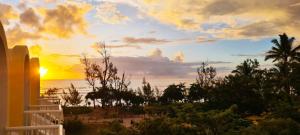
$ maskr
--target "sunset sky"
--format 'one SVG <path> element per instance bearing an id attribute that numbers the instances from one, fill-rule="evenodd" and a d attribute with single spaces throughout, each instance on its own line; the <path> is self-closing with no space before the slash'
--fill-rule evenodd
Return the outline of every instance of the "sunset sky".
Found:
<path id="1" fill-rule="evenodd" d="M 270 61 L 264 62 L 264 53 L 272 47 L 270 40 L 285 32 L 289 35 L 300 38 L 300 0 L 19 0 L 0 0 L 0 19 L 4 25 L 10 49 L 15 45 L 28 45 L 31 55 L 40 57 L 41 65 L 48 72 L 43 79 L 79 79 L 84 77 L 80 60 L 84 53 L 93 58 L 98 57 L 96 42 L 105 42 L 112 56 L 112 60 L 120 70 L 133 77 L 178 78 L 195 78 L 196 68 L 201 62 L 206 61 L 211 65 L 217 68 L 218 75 L 224 75 L 228 73 L 238 64 L 247 58 L 257 58 L 263 67 L 269 67 Z"/>

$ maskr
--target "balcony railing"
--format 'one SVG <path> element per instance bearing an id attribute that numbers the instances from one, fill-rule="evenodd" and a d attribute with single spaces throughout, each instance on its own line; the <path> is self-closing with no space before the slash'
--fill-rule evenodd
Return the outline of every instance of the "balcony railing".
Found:
<path id="1" fill-rule="evenodd" d="M 63 114 L 63 110 L 60 104 L 60 99 L 59 99 L 55 97 L 43 97 L 39 99 L 39 105 L 31 105 L 29 106 L 29 110 L 24 111 L 25 117 L 25 121 L 26 125 L 25 126 L 15 127 L 7 127 L 6 130 L 6 134 L 9 135 L 64 135 L 64 130 L 62 125 L 64 118 Z"/>
<path id="2" fill-rule="evenodd" d="M 41 126 L 30 126 L 14 127 L 10 127 L 6 128 L 6 135 L 64 135 L 64 130 L 62 125 L 43 125 Z"/>

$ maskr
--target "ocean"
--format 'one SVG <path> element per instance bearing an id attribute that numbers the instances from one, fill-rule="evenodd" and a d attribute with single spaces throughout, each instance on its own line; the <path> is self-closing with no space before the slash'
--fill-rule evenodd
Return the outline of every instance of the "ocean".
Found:
<path id="1" fill-rule="evenodd" d="M 75 88 L 79 91 L 81 95 L 85 96 L 86 94 L 87 93 L 91 91 L 91 89 L 88 84 L 85 80 L 41 80 L 41 93 L 43 93 L 50 88 L 57 88 L 61 89 L 59 92 L 58 90 L 58 94 L 62 93 L 62 90 L 66 90 L 69 88 L 71 83 L 75 86 Z M 146 81 L 149 82 L 153 88 L 156 87 L 158 88 L 161 93 L 168 85 L 173 84 L 177 84 L 181 82 L 185 83 L 187 87 L 188 86 L 193 82 L 196 80 L 195 79 L 150 79 Z M 129 88 L 131 88 L 134 90 L 138 89 L 137 88 L 142 86 L 142 79 L 131 79 L 131 84 L 130 82 Z"/>

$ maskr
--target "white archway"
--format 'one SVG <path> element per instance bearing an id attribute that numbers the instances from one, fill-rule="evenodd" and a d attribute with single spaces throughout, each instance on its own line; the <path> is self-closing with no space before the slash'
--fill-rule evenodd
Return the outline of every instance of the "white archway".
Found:
<path id="1" fill-rule="evenodd" d="M 39 62 L 39 58 L 31 58 L 30 61 L 30 104 L 33 105 L 37 105 L 38 103 L 38 99 L 40 96 L 40 75 L 39 70 L 40 66 Z"/>
<path id="2" fill-rule="evenodd" d="M 6 126 L 7 122 L 7 117 L 8 93 L 8 67 L 7 48 L 7 44 L 6 39 L 5 32 L 3 28 L 1 21 L 0 24 L 0 134 L 4 134 L 4 127 Z"/>
<path id="3" fill-rule="evenodd" d="M 30 63 L 29 54 L 27 46 L 16 46 L 12 49 L 10 49 L 9 54 L 9 107 L 9 126 L 21 126 L 25 124 L 25 118 L 23 112 L 27 109 L 29 105 L 30 87 Z"/>

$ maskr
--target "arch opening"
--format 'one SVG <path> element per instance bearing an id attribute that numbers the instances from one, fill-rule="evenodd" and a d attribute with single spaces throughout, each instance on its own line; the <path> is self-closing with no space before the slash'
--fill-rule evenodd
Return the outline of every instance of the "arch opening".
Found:
<path id="1" fill-rule="evenodd" d="M 30 82 L 29 78 L 30 80 L 30 63 L 29 56 L 27 55 L 25 56 L 24 65 L 24 109 L 27 110 L 28 110 L 29 104 L 30 89 L 30 85 L 29 80 Z"/>

